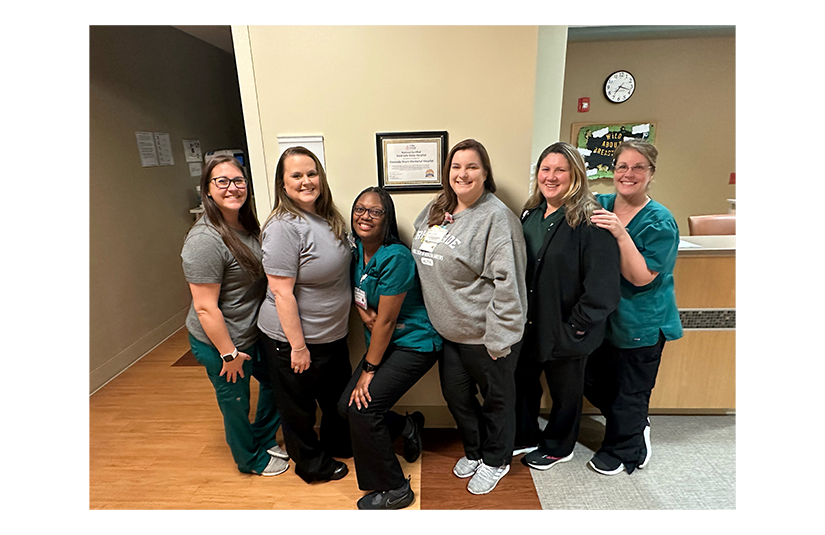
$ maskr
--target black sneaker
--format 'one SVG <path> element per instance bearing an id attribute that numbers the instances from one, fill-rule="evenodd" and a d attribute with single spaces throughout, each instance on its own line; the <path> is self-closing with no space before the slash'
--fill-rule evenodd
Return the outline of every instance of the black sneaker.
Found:
<path id="1" fill-rule="evenodd" d="M 559 463 L 570 461 L 573 457 L 573 452 L 564 457 L 556 457 L 544 454 L 539 450 L 535 450 L 525 455 L 521 460 L 522 463 L 531 468 L 539 470 L 546 470 Z"/>
<path id="2" fill-rule="evenodd" d="M 367 494 L 357 501 L 357 508 L 360 510 L 395 510 L 407 507 L 413 503 L 414 499 L 414 493 L 411 489 L 409 479 L 400 488 L 387 491 L 374 491 Z"/>
<path id="3" fill-rule="evenodd" d="M 623 463 L 617 460 L 611 459 L 604 459 L 598 456 L 594 455 L 588 463 L 588 466 L 598 473 L 609 476 L 618 474 L 625 470 Z"/>
<path id="4" fill-rule="evenodd" d="M 403 433 L 403 452 L 405 460 L 409 463 L 415 462 L 420 456 L 422 449 L 421 433 L 424 426 L 424 417 L 421 412 L 415 411 L 412 415 L 406 414 L 407 424 L 406 428 L 410 429 L 409 436 Z"/>
<path id="5" fill-rule="evenodd" d="M 337 465 L 331 476 L 329 477 L 329 481 L 340 480 L 348 474 L 348 468 L 346 464 L 342 462 L 336 461 Z"/>

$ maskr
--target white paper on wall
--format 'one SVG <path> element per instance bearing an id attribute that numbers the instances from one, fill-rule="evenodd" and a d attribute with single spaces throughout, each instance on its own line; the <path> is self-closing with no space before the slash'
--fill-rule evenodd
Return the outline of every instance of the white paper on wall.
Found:
<path id="1" fill-rule="evenodd" d="M 158 166 L 158 156 L 153 134 L 152 132 L 148 132 L 136 131 L 135 134 L 142 167 Z"/>

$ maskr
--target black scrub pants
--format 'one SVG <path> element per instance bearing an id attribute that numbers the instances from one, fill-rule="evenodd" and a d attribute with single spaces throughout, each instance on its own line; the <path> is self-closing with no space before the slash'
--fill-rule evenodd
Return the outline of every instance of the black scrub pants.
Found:
<path id="1" fill-rule="evenodd" d="M 515 371 L 519 357 L 521 342 L 512 346 L 510 355 L 493 360 L 483 345 L 471 345 L 455 343 L 444 339 L 444 354 L 439 363 L 439 369 L 442 392 L 449 409 L 455 420 L 462 440 L 466 457 L 471 460 L 482 460 L 486 465 L 497 467 L 511 464 L 515 434 Z M 476 394 L 480 390 L 484 404 L 479 403 Z"/>
<path id="2" fill-rule="evenodd" d="M 596 455 L 609 457 L 624 464 L 628 473 L 632 473 L 645 457 L 644 432 L 647 422 L 650 396 L 655 384 L 665 340 L 664 335 L 660 332 L 659 341 L 652 346 L 629 349 L 617 348 L 606 341 L 590 355 L 585 373 L 585 395 L 592 404 L 599 409 L 606 419 L 605 434 L 602 444 Z"/>
<path id="3" fill-rule="evenodd" d="M 555 457 L 565 457 L 573 451 L 579 432 L 583 402 L 584 376 L 587 357 L 562 358 L 538 362 L 523 350 L 516 372 L 516 449 L 537 446 L 543 454 Z M 538 422 L 542 393 L 540 378 L 542 372 L 544 372 L 552 401 L 552 406 L 547 425 L 543 431 L 539 431 Z"/>
<path id="4" fill-rule="evenodd" d="M 358 408 L 355 402 L 349 405 L 349 399 L 362 373 L 361 362 L 357 367 L 338 402 L 339 413 L 349 422 L 353 453 L 359 489 L 366 491 L 370 490 L 385 491 L 400 488 L 405 482 L 405 477 L 395 453 L 393 443 L 403 432 L 407 418 L 390 410 L 397 402 L 436 362 L 441 352 L 420 352 L 389 346 L 383 357 L 380 366 L 369 385 L 370 400 L 367 407 Z"/>
<path id="5" fill-rule="evenodd" d="M 281 420 L 287 453 L 296 464 L 296 473 L 307 482 L 328 480 L 336 468 L 336 462 L 332 457 L 352 457 L 348 424 L 337 411 L 337 402 L 351 374 L 348 346 L 346 337 L 331 343 L 306 345 L 310 352 L 311 363 L 308 369 L 302 373 L 295 373 L 291 366 L 291 347 L 289 343 L 278 341 L 262 335 L 262 344 L 272 378 L 277 405 L 281 414 Z M 314 429 L 317 407 L 321 408 L 320 440 Z"/>

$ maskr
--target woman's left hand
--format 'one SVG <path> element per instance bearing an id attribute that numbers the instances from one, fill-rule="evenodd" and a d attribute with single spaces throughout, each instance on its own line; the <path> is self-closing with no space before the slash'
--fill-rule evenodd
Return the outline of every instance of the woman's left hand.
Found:
<path id="1" fill-rule="evenodd" d="M 600 228 L 607 229 L 617 240 L 622 234 L 626 232 L 624 226 L 621 222 L 616 214 L 604 209 L 593 210 L 591 218 L 593 224 Z"/>
<path id="2" fill-rule="evenodd" d="M 237 357 L 230 362 L 223 362 L 222 370 L 219 375 L 222 376 L 226 375 L 227 382 L 235 383 L 237 380 L 237 375 L 244 379 L 243 364 L 246 360 L 251 360 L 251 356 L 243 352 L 239 352 Z"/>
<path id="3" fill-rule="evenodd" d="M 368 407 L 368 401 L 371 402 L 371 397 L 368 389 L 374 375 L 374 371 L 372 374 L 363 370 L 360 377 L 358 380 L 356 385 L 351 394 L 348 406 L 351 406 L 354 401 L 359 411 L 363 407 Z"/>

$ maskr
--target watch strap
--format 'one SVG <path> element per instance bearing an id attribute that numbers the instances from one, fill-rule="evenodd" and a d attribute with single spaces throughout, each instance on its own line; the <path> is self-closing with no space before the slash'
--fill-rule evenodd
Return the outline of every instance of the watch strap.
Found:
<path id="1" fill-rule="evenodd" d="M 221 355 L 221 359 L 225 362 L 230 362 L 234 360 L 238 355 L 238 350 L 236 346 L 231 353 L 223 355 Z"/>
<path id="2" fill-rule="evenodd" d="M 362 362 L 362 369 L 367 372 L 369 373 L 373 373 L 379 369 L 380 365 L 381 364 L 377 365 L 370 364 L 365 358 Z"/>

